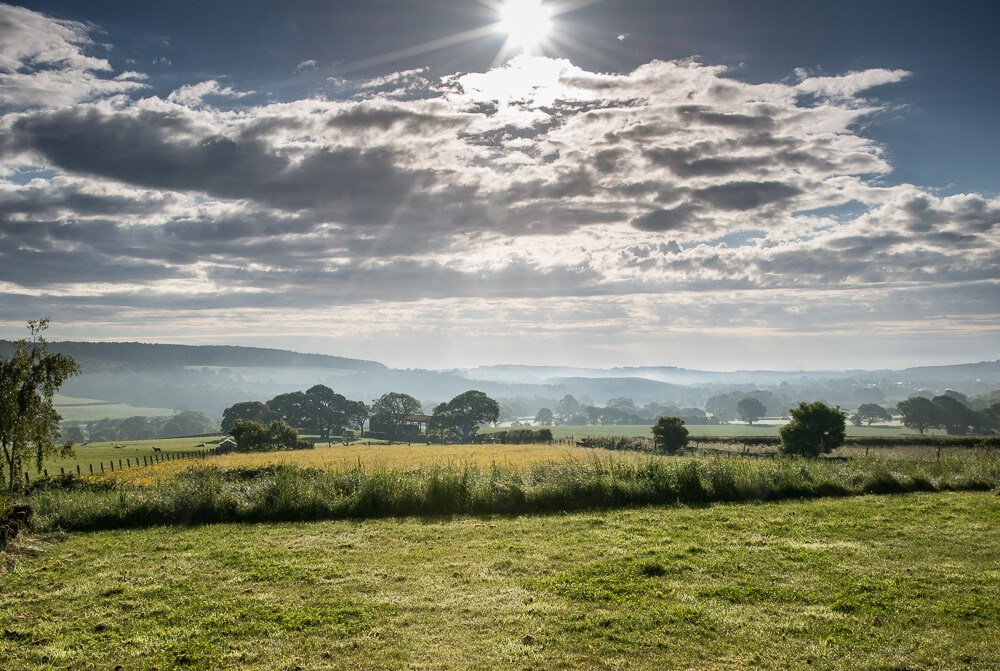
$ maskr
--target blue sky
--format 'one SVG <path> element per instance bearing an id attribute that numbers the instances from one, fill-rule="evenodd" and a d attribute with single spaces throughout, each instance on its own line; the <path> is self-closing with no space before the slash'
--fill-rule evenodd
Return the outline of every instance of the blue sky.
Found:
<path id="1" fill-rule="evenodd" d="M 997 114 L 995 11 L 990 3 L 577 0 L 543 3 L 552 25 L 540 43 L 514 47 L 498 23 L 503 3 L 468 1 L 85 3 L 52 0 L 0 6 L 0 337 L 18 337 L 27 318 L 52 317 L 52 338 L 264 345 L 374 359 L 399 367 L 449 367 L 499 363 L 808 369 L 897 367 L 998 358 L 1000 247 L 1000 135 Z"/>

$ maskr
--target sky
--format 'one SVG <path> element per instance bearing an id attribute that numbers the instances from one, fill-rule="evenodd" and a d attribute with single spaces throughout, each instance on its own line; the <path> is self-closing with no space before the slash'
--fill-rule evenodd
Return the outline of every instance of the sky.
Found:
<path id="1" fill-rule="evenodd" d="M 319 0 L 171 2 L 41 0 L 0 5 L 0 338 L 24 337 L 26 320 L 50 317 L 49 339 L 254 345 L 377 360 L 397 368 L 451 368 L 504 363 L 601 367 L 655 365 L 708 369 L 836 370 L 896 368 L 1000 359 L 1000 145 L 997 18 L 992 2 L 664 0 Z"/>

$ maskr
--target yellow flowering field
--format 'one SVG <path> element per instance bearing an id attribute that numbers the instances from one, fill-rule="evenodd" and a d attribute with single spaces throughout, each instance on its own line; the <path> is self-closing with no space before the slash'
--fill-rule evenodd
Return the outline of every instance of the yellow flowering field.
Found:
<path id="1" fill-rule="evenodd" d="M 302 467 L 332 470 L 342 470 L 360 465 L 401 470 L 413 470 L 435 466 L 471 464 L 481 466 L 494 464 L 523 469 L 539 464 L 571 460 L 586 461 L 611 457 L 618 459 L 649 458 L 648 453 L 618 452 L 561 445 L 501 445 L 497 444 L 435 445 L 416 444 L 410 445 L 359 444 L 317 447 L 313 450 L 257 453 L 233 453 L 209 457 L 204 460 L 186 460 L 162 462 L 152 466 L 115 471 L 98 477 L 141 486 L 151 486 L 180 472 L 198 465 L 211 464 L 223 468 L 257 467 L 278 464 L 288 464 Z"/>

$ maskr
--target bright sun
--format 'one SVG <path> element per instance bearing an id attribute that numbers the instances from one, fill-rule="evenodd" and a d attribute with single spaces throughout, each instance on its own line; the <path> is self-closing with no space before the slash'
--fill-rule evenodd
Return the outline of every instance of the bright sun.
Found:
<path id="1" fill-rule="evenodd" d="M 506 0 L 499 10 L 500 16 L 500 29 L 506 33 L 511 47 L 527 53 L 533 52 L 539 47 L 553 25 L 551 19 L 552 13 L 550 8 L 542 4 L 541 0 Z"/>

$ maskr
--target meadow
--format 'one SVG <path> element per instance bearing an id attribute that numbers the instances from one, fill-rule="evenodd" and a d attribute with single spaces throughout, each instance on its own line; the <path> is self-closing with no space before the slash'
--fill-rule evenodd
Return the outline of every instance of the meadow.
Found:
<path id="1" fill-rule="evenodd" d="M 686 506 L 663 506 L 516 516 L 449 516 L 259 524 L 210 524 L 33 536 L 6 558 L 0 603 L 0 668 L 11 671 L 50 669 L 536 669 L 765 669 L 1000 669 L 1000 543 L 1000 501 L 995 490 Z"/>

